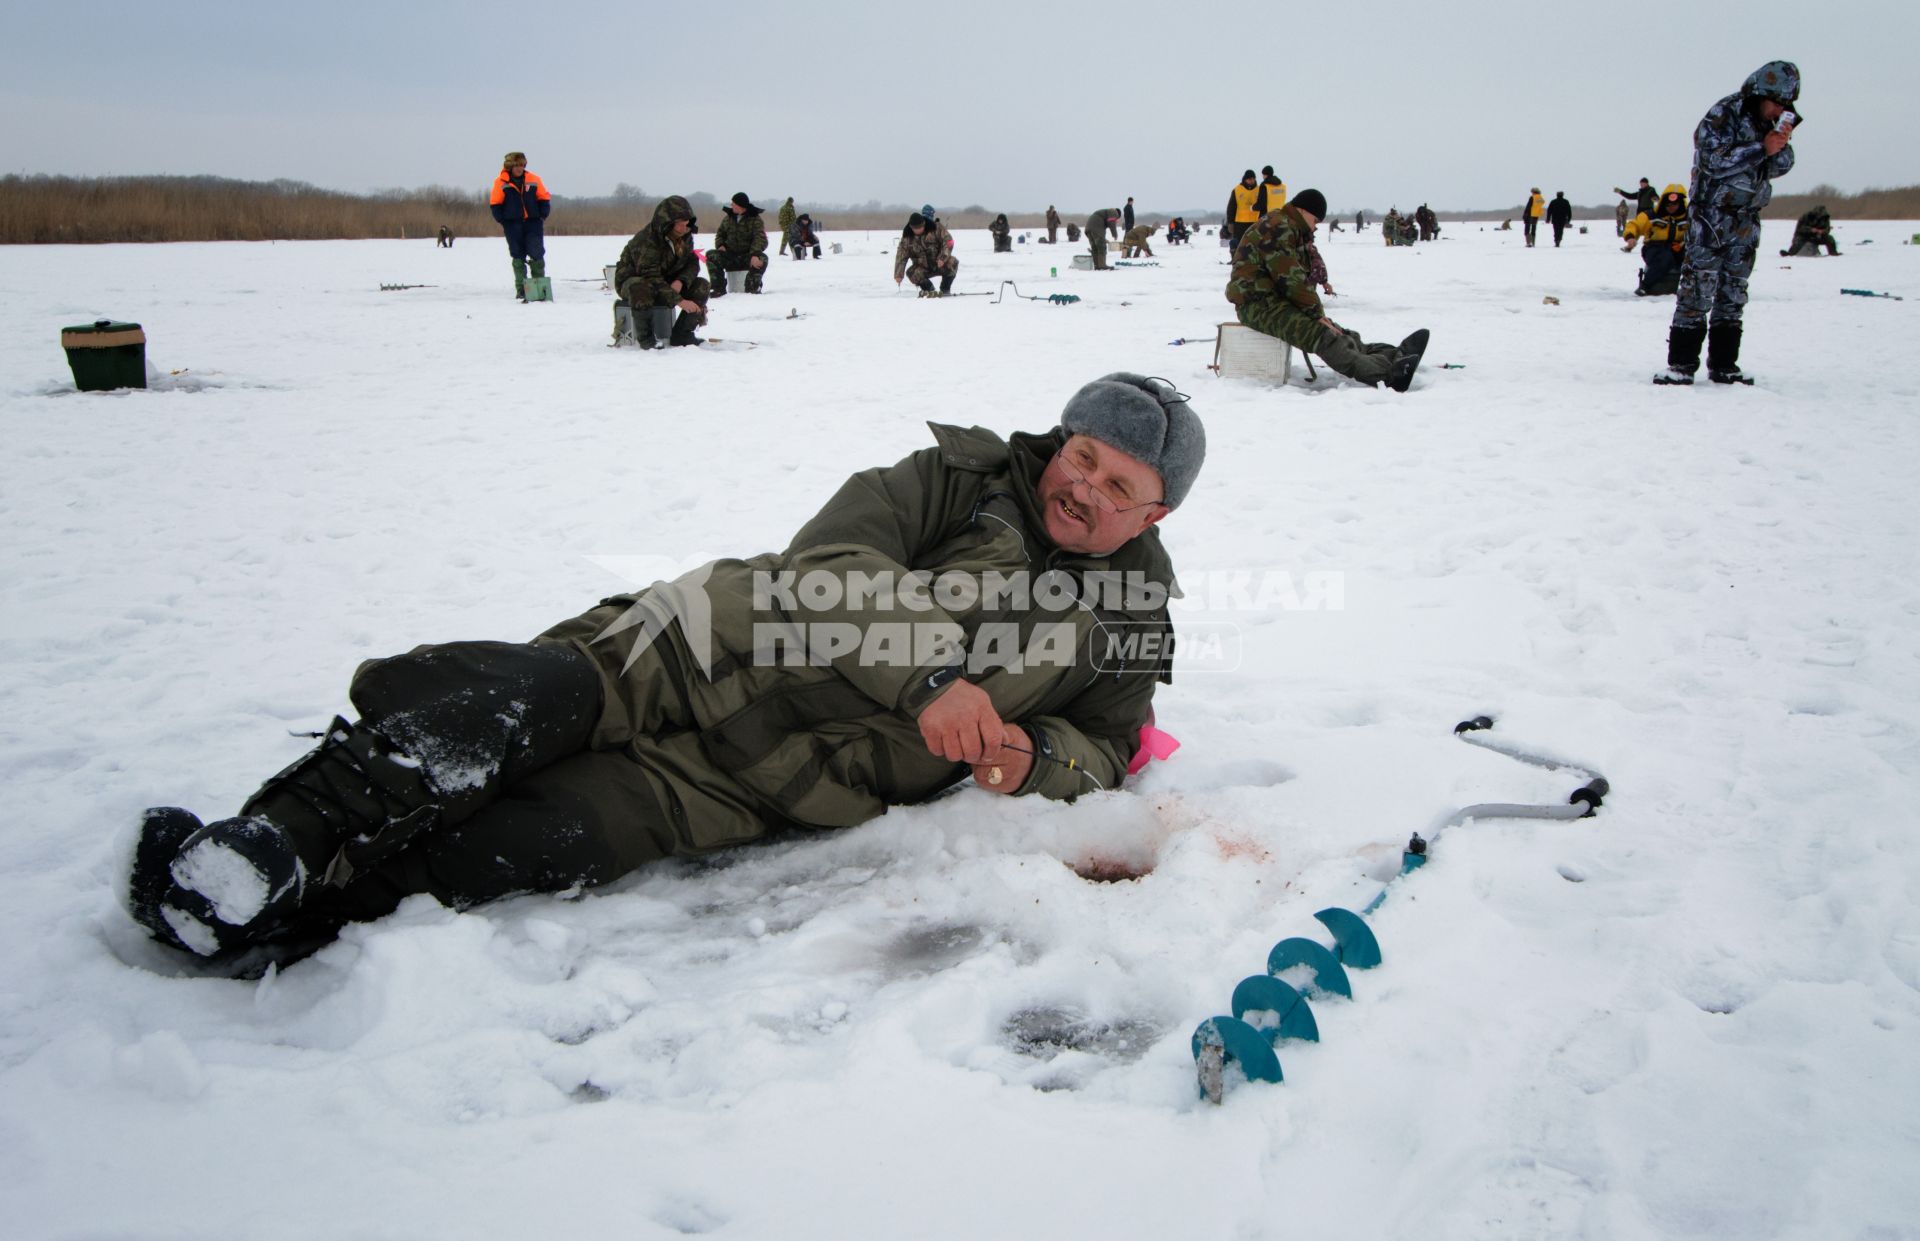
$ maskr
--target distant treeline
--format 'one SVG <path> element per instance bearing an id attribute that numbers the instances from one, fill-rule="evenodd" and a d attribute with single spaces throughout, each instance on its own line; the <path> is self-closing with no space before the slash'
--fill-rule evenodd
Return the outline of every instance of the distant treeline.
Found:
<path id="1" fill-rule="evenodd" d="M 0 244 L 296 240 L 434 237 L 444 225 L 461 237 L 498 234 L 483 192 L 441 186 L 353 195 L 292 181 L 252 182 L 205 176 L 75 177 L 10 175 L 0 179 Z M 546 230 L 551 235 L 630 235 L 648 224 L 660 197 L 623 184 L 610 196 L 594 198 L 556 196 Z M 898 229 L 915 207 L 872 202 L 853 206 L 796 204 L 799 210 L 811 212 L 823 230 Z M 940 214 L 949 227 L 984 228 L 996 213 L 976 204 Z M 708 192 L 687 194 L 705 230 L 720 219 L 723 201 Z M 1016 228 L 1040 226 L 1042 213 L 1008 214 Z M 781 200 L 760 201 L 771 222 Z"/>
<path id="2" fill-rule="evenodd" d="M 1794 219 L 1817 204 L 1824 204 L 1835 219 L 1876 220 L 1920 220 L 1920 186 L 1870 189 L 1857 194 L 1847 194 L 1830 185 L 1818 184 L 1803 193 L 1780 193 L 1791 182 L 1777 183 L 1775 196 L 1763 214 L 1768 219 Z M 1491 210 L 1436 211 L 1441 220 L 1470 221 L 1489 221 L 1520 218 L 1520 202 L 1511 207 Z M 1573 214 L 1576 219 L 1613 219 L 1616 199 L 1597 206 L 1574 205 Z M 1688 179 L 1683 175 L 1678 182 L 1684 186 Z M 1664 182 L 1654 187 L 1664 189 Z"/>
<path id="3" fill-rule="evenodd" d="M 0 179 L 0 244 L 430 238 L 444 225 L 461 237 L 496 234 L 483 191 L 440 186 L 349 195 L 294 181 L 253 182 L 206 176 L 82 177 L 10 175 Z M 607 197 L 556 197 L 546 231 L 554 235 L 630 235 L 647 224 L 660 197 L 623 183 Z M 1794 218 L 1819 201 L 1838 219 L 1920 219 L 1920 185 L 1847 194 L 1821 184 L 1806 193 L 1776 196 L 1766 215 Z M 871 201 L 854 205 L 797 203 L 798 209 L 811 213 L 823 231 L 899 228 L 916 206 Z M 990 223 L 996 211 L 977 204 L 939 212 L 948 227 L 980 229 Z M 686 194 L 706 230 L 718 222 L 724 200 L 705 191 Z M 1518 203 L 1511 209 L 1436 212 L 1444 220 L 1495 220 L 1518 216 Z M 1219 213 L 1138 211 L 1141 222 L 1163 223 L 1171 214 L 1186 214 L 1192 223 L 1213 222 Z M 1044 227 L 1044 212 L 1007 212 L 1018 230 Z M 1574 208 L 1578 219 L 1612 218 L 1610 203 Z M 1083 221 L 1094 208 L 1060 209 L 1063 223 Z M 772 217 L 781 199 L 756 200 Z M 1348 219 L 1353 209 L 1341 207 L 1332 214 Z"/>

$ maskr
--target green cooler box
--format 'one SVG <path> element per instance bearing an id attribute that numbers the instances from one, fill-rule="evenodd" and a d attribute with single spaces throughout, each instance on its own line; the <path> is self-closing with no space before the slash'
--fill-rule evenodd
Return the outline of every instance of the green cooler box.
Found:
<path id="1" fill-rule="evenodd" d="M 102 320 L 90 324 L 63 328 L 61 338 L 77 387 L 82 391 L 107 391 L 119 388 L 146 388 L 145 336 L 140 324 Z"/>

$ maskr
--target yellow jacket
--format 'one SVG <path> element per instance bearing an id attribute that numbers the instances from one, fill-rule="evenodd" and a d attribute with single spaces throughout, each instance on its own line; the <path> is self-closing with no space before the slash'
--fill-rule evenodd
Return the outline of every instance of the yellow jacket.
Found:
<path id="1" fill-rule="evenodd" d="M 1544 213 L 1544 200 L 1542 195 L 1538 193 L 1531 193 L 1527 209 L 1527 216 L 1537 219 L 1542 217 Z"/>
<path id="2" fill-rule="evenodd" d="M 1255 209 L 1260 196 L 1260 188 L 1257 184 L 1251 188 L 1237 182 L 1232 193 L 1232 199 L 1234 206 L 1233 223 L 1252 223 L 1260 220 L 1260 213 Z"/>

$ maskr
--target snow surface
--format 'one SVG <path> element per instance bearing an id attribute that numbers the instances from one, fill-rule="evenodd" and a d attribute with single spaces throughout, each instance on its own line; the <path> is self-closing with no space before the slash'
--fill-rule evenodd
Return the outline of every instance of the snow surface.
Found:
<path id="1" fill-rule="evenodd" d="M 1920 1238 L 1920 867 L 1913 841 L 1920 705 L 1915 332 L 1920 223 L 1843 223 L 1839 259 L 1775 260 L 1785 227 L 1770 225 L 1747 322 L 1752 389 L 1655 390 L 1671 299 L 1643 300 L 1609 230 L 1526 251 L 1518 235 L 1452 224 L 1441 243 L 1388 251 L 1376 231 L 1327 239 L 1335 316 L 1382 340 L 1430 325 L 1434 342 L 1413 393 L 1219 380 L 1205 369 L 1223 303 L 1224 255 L 1208 238 L 1111 275 L 1070 271 L 1068 245 L 992 256 L 985 233 L 961 233 L 962 290 L 1080 293 L 1081 304 L 915 299 L 890 283 L 891 236 L 835 233 L 846 254 L 774 266 L 766 295 L 717 302 L 707 350 L 608 350 L 609 298 L 594 279 L 623 239 L 553 238 L 554 304 L 516 304 L 499 240 L 9 248 L 0 252 L 1 773 L 8 812 L 0 886 L 0 1215 L 9 1238 L 674 1237 Z M 527 897 L 458 916 L 424 900 L 257 984 L 206 977 L 133 927 L 115 897 L 140 808 L 169 803 L 225 815 L 338 712 L 355 662 L 435 640 L 525 637 L 631 584 L 612 569 L 777 548 L 849 472 L 925 446 L 925 420 L 1043 429 L 1080 382 L 1122 367 L 1173 379 L 1207 421 L 1212 455 L 1190 502 L 1161 527 L 1188 586 L 1210 584 L 1182 632 L 1211 633 L 1156 704 L 1184 748 L 1118 793 L 1063 806 L 967 792 L 860 827 L 658 868 L 577 898 Z M 1324 1041 L 1280 1048 L 1287 1081 L 1198 1102 L 1187 1037 L 1321 907 L 1365 905 L 1411 832 L 1472 801 L 1563 801 L 1570 779 L 1456 741 L 1452 724 L 1485 711 L 1504 737 L 1605 772 L 1616 789 L 1597 819 L 1459 825 L 1373 916 L 1386 961 L 1315 1010 Z M 73 394 L 57 330 L 104 315 L 144 323 L 157 391 Z M 1283 571 L 1302 586 L 1296 606 L 1235 604 L 1222 582 Z M 1843 285 L 1908 294 L 1904 302 L 1840 296 Z"/>

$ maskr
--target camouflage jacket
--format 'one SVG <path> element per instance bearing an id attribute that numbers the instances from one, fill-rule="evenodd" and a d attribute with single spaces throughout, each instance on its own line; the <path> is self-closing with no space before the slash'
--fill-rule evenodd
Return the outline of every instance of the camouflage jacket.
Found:
<path id="1" fill-rule="evenodd" d="M 903 234 L 897 246 L 893 277 L 898 281 L 904 276 L 910 262 L 915 269 L 935 270 L 942 269 L 945 264 L 954 263 L 951 253 L 953 242 L 951 236 L 942 224 L 933 223 L 918 236 L 913 235 L 910 229 Z"/>
<path id="2" fill-rule="evenodd" d="M 1001 214 L 997 216 L 989 226 L 988 231 L 997 239 L 1004 239 L 1011 235 L 1011 227 L 1005 215 Z"/>
<path id="3" fill-rule="evenodd" d="M 1129 229 L 1125 235 L 1124 241 L 1126 245 L 1135 246 L 1147 243 L 1153 237 L 1155 230 L 1152 226 L 1142 224 Z"/>
<path id="4" fill-rule="evenodd" d="M 1737 93 L 1719 100 L 1707 113 L 1696 129 L 1694 140 L 1695 150 L 1689 201 L 1694 213 L 1708 212 L 1745 215 L 1756 218 L 1772 198 L 1771 179 L 1788 173 L 1796 162 L 1791 144 L 1768 158 L 1761 143 L 1768 130 L 1747 108 L 1744 94 Z"/>
<path id="5" fill-rule="evenodd" d="M 768 247 L 768 236 L 760 211 L 754 210 L 740 215 L 726 209 L 722 222 L 716 230 L 713 248 L 735 255 L 763 255 Z"/>
<path id="6" fill-rule="evenodd" d="M 632 238 L 623 250 L 615 270 L 615 290 L 624 290 L 627 281 L 638 278 L 643 284 L 629 301 L 644 305 L 670 304 L 673 299 L 670 286 L 675 279 L 682 282 L 681 296 L 689 295 L 694 281 L 701 279 L 700 265 L 695 255 L 692 235 L 676 238 L 671 234 L 674 220 L 695 218 L 685 197 L 671 196 L 657 205 L 652 223 Z"/>
<path id="7" fill-rule="evenodd" d="M 1311 275 L 1314 228 L 1294 205 L 1269 213 L 1246 232 L 1236 250 L 1226 298 L 1239 307 L 1258 300 L 1281 299 L 1309 318 L 1318 319 L 1325 315 Z"/>
<path id="8" fill-rule="evenodd" d="M 788 198 L 779 209 L 777 216 L 777 221 L 783 233 L 791 231 L 796 221 L 798 214 L 791 198 Z"/>

